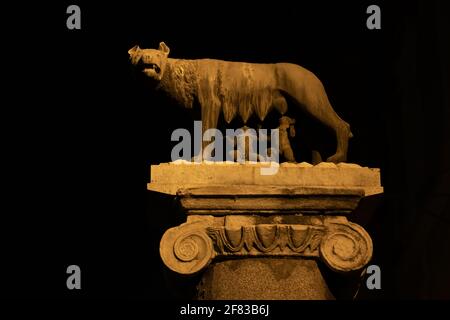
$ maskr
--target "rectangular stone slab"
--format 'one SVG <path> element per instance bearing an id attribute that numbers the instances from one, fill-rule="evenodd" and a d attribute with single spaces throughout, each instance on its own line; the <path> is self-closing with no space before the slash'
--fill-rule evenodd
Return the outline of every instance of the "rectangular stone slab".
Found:
<path id="1" fill-rule="evenodd" d="M 295 213 L 312 214 L 322 213 L 323 214 L 348 214 L 357 207 L 359 201 L 364 195 L 364 190 L 360 188 L 338 188 L 316 187 L 291 187 L 269 186 L 209 186 L 205 187 L 201 187 L 181 189 L 177 192 L 177 196 L 183 209 L 189 214 L 211 214 L 215 215 L 228 214 L 277 214 L 291 212 Z"/>
<path id="2" fill-rule="evenodd" d="M 362 167 L 358 165 L 344 163 L 336 164 L 324 162 L 314 166 L 307 163 L 292 164 L 283 162 L 279 167 L 277 173 L 273 175 L 261 175 L 261 168 L 269 165 L 264 163 L 247 163 L 243 164 L 219 162 L 209 163 L 200 163 L 181 162 L 177 163 L 165 163 L 151 166 L 151 181 L 148 185 L 148 190 L 173 195 L 180 189 L 192 188 L 208 186 L 273 186 L 296 187 L 322 187 L 363 189 L 365 196 L 383 193 L 380 180 L 380 172 L 378 168 Z"/>

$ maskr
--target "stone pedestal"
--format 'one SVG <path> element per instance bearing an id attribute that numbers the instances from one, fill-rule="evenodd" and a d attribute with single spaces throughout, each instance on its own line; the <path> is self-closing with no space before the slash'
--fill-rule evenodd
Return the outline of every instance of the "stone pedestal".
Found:
<path id="1" fill-rule="evenodd" d="M 187 222 L 166 231 L 161 240 L 160 249 L 161 258 L 168 268 L 181 276 L 186 276 L 203 273 L 203 278 L 198 287 L 198 299 L 333 299 L 317 264 L 323 264 L 335 273 L 348 273 L 361 271 L 372 258 L 372 240 L 362 227 L 348 220 L 362 197 L 383 192 L 378 169 L 363 168 L 357 165 L 324 163 L 314 166 L 307 164 L 282 164 L 275 175 L 260 175 L 260 168 L 265 164 L 229 164 L 225 163 L 197 164 L 183 163 L 178 164 L 163 164 L 151 167 L 151 181 L 148 186 L 149 190 L 173 195 L 187 217 Z"/>
<path id="2" fill-rule="evenodd" d="M 334 298 L 327 285 L 314 259 L 303 259 L 285 257 L 281 258 L 266 257 L 262 258 L 255 257 L 250 259 L 234 259 L 217 262 L 211 265 L 205 272 L 199 287 L 199 298 L 207 300 L 310 300 L 330 300 Z"/>

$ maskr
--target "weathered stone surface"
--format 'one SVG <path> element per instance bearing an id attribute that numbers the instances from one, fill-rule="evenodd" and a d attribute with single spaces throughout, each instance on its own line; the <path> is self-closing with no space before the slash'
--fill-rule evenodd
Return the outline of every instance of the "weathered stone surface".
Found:
<path id="1" fill-rule="evenodd" d="M 171 270 L 180 274 L 194 274 L 202 270 L 209 265 L 215 255 L 213 248 L 213 244 L 210 238 L 206 233 L 207 221 L 198 221 L 194 222 L 188 222 L 176 227 L 168 229 L 164 234 L 161 240 L 160 251 L 160 255 L 165 265 Z"/>
<path id="2" fill-rule="evenodd" d="M 359 201 L 364 195 L 364 190 L 360 188 L 303 187 L 259 186 L 258 185 L 248 186 L 217 186 L 201 187 L 182 189 L 178 190 L 177 195 L 181 205 L 187 214 L 210 214 L 217 215 L 248 214 L 299 213 L 307 214 L 319 212 L 321 214 L 338 214 L 343 215 L 348 214 L 357 207 Z"/>
<path id="3" fill-rule="evenodd" d="M 208 164 L 180 161 L 179 164 L 171 163 L 165 163 L 151 166 L 151 181 L 148 185 L 148 190 L 175 195 L 180 188 L 190 188 L 206 186 L 210 187 L 235 185 L 240 186 L 251 185 L 256 186 L 313 187 L 354 188 L 363 188 L 366 196 L 384 192 L 380 182 L 380 173 L 378 169 L 363 167 L 353 164 L 331 164 L 324 163 L 314 166 L 308 166 L 304 163 L 296 164 L 280 165 L 275 175 L 261 175 L 261 167 L 269 167 L 266 163 L 245 164 L 218 162 Z"/>
<path id="4" fill-rule="evenodd" d="M 320 272 L 316 261 L 308 259 L 282 258 L 252 258 L 248 259 L 233 260 L 218 262 L 212 265 L 207 269 L 199 286 L 199 299 L 226 300 L 329 300 L 334 298 Z"/>
<path id="5" fill-rule="evenodd" d="M 355 209 L 363 196 L 382 192 L 378 169 L 363 168 L 354 164 L 340 164 L 324 163 L 314 166 L 307 164 L 282 164 L 275 176 L 261 176 L 260 169 L 264 164 L 211 163 L 193 164 L 181 163 L 152 166 L 152 179 L 148 189 L 176 196 L 176 200 L 187 215 L 187 223 L 167 230 L 161 240 L 160 253 L 163 261 L 169 269 L 181 275 L 191 275 L 206 271 L 200 286 L 199 297 L 205 299 L 329 299 L 333 298 L 317 266 L 319 262 L 327 271 L 349 275 L 360 273 L 372 257 L 372 239 L 362 227 L 347 220 L 347 216 Z"/>
<path id="6" fill-rule="evenodd" d="M 214 258 L 233 257 L 287 257 L 291 256 L 320 259 L 333 271 L 345 273 L 362 269 L 370 260 L 372 255 L 372 242 L 369 235 L 362 227 L 350 222 L 344 217 L 329 217 L 325 216 L 305 217 L 298 217 L 296 223 L 281 223 L 282 219 L 276 219 L 271 223 L 263 223 L 257 218 L 250 219 L 243 216 L 228 223 L 223 219 L 207 216 L 203 221 L 198 217 L 166 231 L 161 240 L 160 253 L 163 261 L 168 268 L 177 273 L 187 275 L 194 274 L 206 268 Z"/>

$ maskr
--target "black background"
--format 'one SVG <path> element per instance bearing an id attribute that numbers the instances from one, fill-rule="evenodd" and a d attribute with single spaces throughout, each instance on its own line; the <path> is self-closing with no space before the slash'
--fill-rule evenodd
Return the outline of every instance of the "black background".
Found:
<path id="1" fill-rule="evenodd" d="M 312 70 L 323 82 L 335 110 L 351 124 L 354 137 L 350 142 L 349 162 L 381 168 L 384 200 L 376 211 L 354 218 L 371 233 L 374 243 L 374 261 L 382 269 L 382 290 L 360 290 L 360 299 L 450 298 L 449 123 L 449 48 L 450 30 L 445 1 L 372 2 L 382 7 L 382 30 L 368 30 L 366 8 L 371 2 L 328 1 L 246 2 L 175 3 L 137 2 L 92 3 L 80 0 L 82 30 L 67 30 L 66 9 L 70 3 L 23 5 L 12 10 L 20 16 L 9 23 L 4 41 L 8 43 L 6 65 L 15 69 L 10 79 L 12 99 L 4 106 L 3 131 L 5 154 L 2 223 L 4 242 L 2 295 L 7 297 L 52 298 L 127 298 L 173 299 L 173 292 L 167 287 L 159 252 L 159 241 L 164 230 L 180 223 L 183 219 L 170 213 L 170 199 L 158 200 L 146 191 L 150 165 L 170 160 L 170 134 L 175 128 L 192 126 L 189 115 L 141 87 L 134 78 L 126 52 L 137 43 L 143 48 L 156 48 L 160 41 L 165 41 L 171 49 L 170 57 L 179 58 L 210 58 L 255 62 L 293 62 Z M 80 265 L 82 272 L 82 291 L 66 290 L 66 267 L 72 264 Z"/>

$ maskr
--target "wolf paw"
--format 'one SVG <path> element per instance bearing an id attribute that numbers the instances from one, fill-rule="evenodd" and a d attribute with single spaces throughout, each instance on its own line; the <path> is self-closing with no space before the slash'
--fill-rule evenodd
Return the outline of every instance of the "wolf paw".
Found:
<path id="1" fill-rule="evenodd" d="M 345 162 L 346 160 L 346 155 L 343 153 L 337 153 L 327 158 L 327 162 L 331 162 L 336 163 Z"/>

